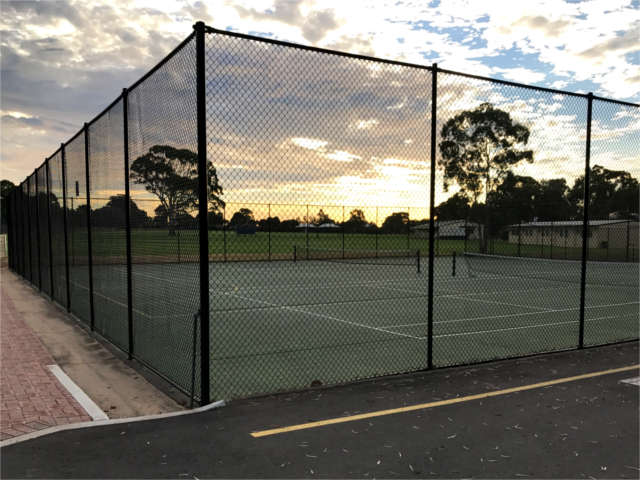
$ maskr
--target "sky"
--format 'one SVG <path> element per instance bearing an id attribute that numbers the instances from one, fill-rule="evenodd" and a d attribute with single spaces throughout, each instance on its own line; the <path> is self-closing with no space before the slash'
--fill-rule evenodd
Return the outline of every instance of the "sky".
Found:
<path id="1" fill-rule="evenodd" d="M 184 39 L 198 19 L 215 28 L 350 52 L 411 62 L 529 84 L 640 102 L 640 0 L 542 1 L 358 1 L 330 0 L 220 1 L 213 2 L 137 0 L 102 2 L 82 1 L 1 2 L 1 177 L 18 183 L 69 138 Z M 366 206 L 377 205 L 426 207 L 428 174 L 425 162 L 430 140 L 423 132 L 429 130 L 430 80 L 425 72 L 268 47 L 215 35 L 208 39 L 208 53 L 219 69 L 207 71 L 210 140 L 208 146 L 229 203 L 283 203 Z M 584 101 L 574 98 L 509 88 L 445 75 L 438 82 L 439 129 L 447 118 L 487 101 L 510 112 L 514 119 L 532 129 L 528 147 L 534 149 L 536 160 L 517 171 L 541 179 L 562 175 L 571 184 L 581 170 L 584 148 Z M 636 108 L 594 104 L 593 162 L 640 174 L 640 116 Z M 175 114 L 174 123 L 165 125 L 165 136 L 185 129 L 185 118 Z M 440 172 L 435 196 L 441 201 L 456 190 L 445 191 Z M 141 109 L 138 127 L 155 113 Z M 118 185 L 104 185 L 104 197 L 118 190 Z M 144 199 L 143 187 L 134 187 L 133 195 Z M 193 136 L 190 131 L 178 142 L 185 146 Z M 162 95 L 186 93 L 168 89 Z"/>

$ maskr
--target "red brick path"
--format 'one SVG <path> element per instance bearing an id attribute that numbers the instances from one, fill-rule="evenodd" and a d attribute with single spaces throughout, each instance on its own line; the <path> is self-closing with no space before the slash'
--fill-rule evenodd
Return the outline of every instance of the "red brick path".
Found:
<path id="1" fill-rule="evenodd" d="M 2 290 L 2 312 L 0 316 L 0 383 L 1 387 L 0 410 L 0 441 L 38 430 L 58 425 L 92 420 L 84 410 L 58 381 L 46 366 L 56 363 L 40 340 L 21 318 L 7 293 Z"/>

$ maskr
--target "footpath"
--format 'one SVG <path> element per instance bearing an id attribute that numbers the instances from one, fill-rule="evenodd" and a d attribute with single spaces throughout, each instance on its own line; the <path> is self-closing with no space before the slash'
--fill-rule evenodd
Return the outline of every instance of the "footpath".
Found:
<path id="1" fill-rule="evenodd" d="M 95 420 L 118 419 L 169 413 L 185 409 L 172 398 L 179 398 L 178 394 L 165 384 L 162 391 L 125 360 L 104 346 L 65 313 L 3 265 L 0 268 L 0 442 L 11 442 L 33 436 L 35 432 L 70 424 Z"/>
<path id="2" fill-rule="evenodd" d="M 20 317 L 13 302 L 3 288 L 1 295 L 2 309 L 0 320 L 1 343 L 0 366 L 1 399 L 0 404 L 0 440 L 4 440 L 53 426 L 91 420 L 90 416 L 53 374 L 49 367 L 56 363 L 51 355 L 33 331 Z"/>

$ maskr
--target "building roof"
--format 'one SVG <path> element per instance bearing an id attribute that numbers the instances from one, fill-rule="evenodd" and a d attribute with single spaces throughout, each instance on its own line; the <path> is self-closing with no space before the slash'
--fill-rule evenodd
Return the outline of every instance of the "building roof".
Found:
<path id="1" fill-rule="evenodd" d="M 440 228 L 449 226 L 453 225 L 457 225 L 460 227 L 464 227 L 465 225 L 468 227 L 473 227 L 478 226 L 478 223 L 469 221 L 465 221 L 464 219 L 458 219 L 454 220 L 437 221 L 435 222 L 436 226 Z M 412 229 L 422 230 L 424 229 L 429 230 L 429 223 L 427 222 L 412 227 Z"/>
<path id="2" fill-rule="evenodd" d="M 532 227 L 556 227 L 579 226 L 583 225 L 583 220 L 571 220 L 569 221 L 542 221 L 530 222 L 519 224 L 513 224 L 509 226 L 514 228 L 521 227 L 531 228 Z M 638 221 L 623 219 L 625 220 L 592 220 L 588 221 L 588 226 L 599 226 L 631 222 L 636 223 Z"/>

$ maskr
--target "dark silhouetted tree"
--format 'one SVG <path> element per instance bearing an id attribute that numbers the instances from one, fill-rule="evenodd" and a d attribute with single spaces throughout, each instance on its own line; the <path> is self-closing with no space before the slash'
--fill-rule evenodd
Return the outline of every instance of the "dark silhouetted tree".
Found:
<path id="1" fill-rule="evenodd" d="M 188 214 L 189 210 L 194 210 L 198 204 L 198 155 L 189 149 L 180 149 L 166 145 L 155 145 L 149 149 L 149 152 L 139 157 L 131 164 L 130 173 L 131 179 L 137 184 L 144 185 L 145 189 L 157 197 L 167 216 L 167 222 L 170 234 L 175 234 L 176 219 Z M 216 170 L 211 162 L 207 162 L 208 190 L 208 211 L 217 211 L 225 204 L 221 198 L 223 191 L 218 179 Z"/>
<path id="2" fill-rule="evenodd" d="M 438 164 L 444 171 L 444 187 L 446 191 L 453 181 L 459 186 L 462 192 L 471 196 L 476 204 L 480 195 L 484 192 L 486 200 L 490 198 L 489 194 L 500 184 L 510 169 L 523 161 L 533 162 L 533 151 L 522 149 L 527 143 L 531 132 L 527 127 L 514 121 L 508 112 L 495 108 L 491 103 L 483 103 L 473 110 L 461 112 L 448 120 L 441 129 L 440 156 Z M 485 225 L 489 226 L 489 208 L 485 208 Z M 486 247 L 486 233 L 484 243 Z"/>

